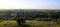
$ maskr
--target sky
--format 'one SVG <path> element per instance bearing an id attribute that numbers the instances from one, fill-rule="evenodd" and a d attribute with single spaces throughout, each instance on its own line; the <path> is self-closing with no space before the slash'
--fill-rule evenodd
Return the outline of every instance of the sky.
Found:
<path id="1" fill-rule="evenodd" d="M 4 10 L 5 9 L 60 9 L 60 0 L 0 0 L 0 9 Z"/>

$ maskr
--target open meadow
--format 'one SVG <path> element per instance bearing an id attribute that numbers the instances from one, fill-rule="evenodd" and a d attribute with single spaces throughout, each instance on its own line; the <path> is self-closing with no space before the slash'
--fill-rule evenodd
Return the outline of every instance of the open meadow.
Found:
<path id="1" fill-rule="evenodd" d="M 21 25 L 23 27 L 60 27 L 60 25 L 59 25 L 52 21 L 47 21 L 49 22 L 42 21 L 30 20 L 26 20 L 26 23 Z M 0 27 L 18 27 L 18 25 L 16 21 L 4 21 L 0 22 Z"/>

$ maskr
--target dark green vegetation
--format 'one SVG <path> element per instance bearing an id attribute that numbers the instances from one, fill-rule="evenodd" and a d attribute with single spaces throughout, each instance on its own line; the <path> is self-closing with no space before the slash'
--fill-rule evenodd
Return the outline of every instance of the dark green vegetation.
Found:
<path id="1" fill-rule="evenodd" d="M 48 23 L 46 23 L 46 21 L 45 20 L 47 20 L 47 21 L 49 22 L 49 21 L 54 21 L 55 22 L 54 20 L 57 20 L 57 22 L 56 23 L 57 25 L 60 25 L 60 11 L 54 11 L 54 10 L 50 10 L 50 11 L 44 11 L 44 10 L 41 11 L 41 10 L 39 11 L 39 10 L 13 10 L 12 12 L 11 10 L 7 10 L 7 11 L 0 11 L 0 25 L 1 27 L 5 27 L 6 26 L 6 27 L 10 27 L 11 24 L 11 27 L 15 27 L 19 25 L 16 23 L 16 20 L 20 19 L 31 20 L 31 22 L 28 21 L 26 21 L 26 23 L 21 26 L 25 26 L 26 25 L 27 26 L 28 25 L 28 26 L 32 26 L 32 27 L 40 27 L 40 26 L 47 27 L 47 24 L 49 25 Z M 11 20 L 12 22 L 10 22 Z M 56 17 L 56 16 L 58 16 Z M 50 20 L 48 21 L 48 20 Z M 37 22 L 35 23 L 35 22 Z M 43 23 L 41 24 L 41 23 Z M 5 20 L 5 21 L 4 21 Z M 34 21 L 33 20 L 34 20 Z M 36 21 L 35 20 L 36 20 Z M 15 22 L 14 22 L 15 21 Z M 55 23 L 54 24 L 55 24 Z M 53 25 L 53 24 L 52 24 Z M 33 26 L 32 25 L 33 25 Z"/>
<path id="2" fill-rule="evenodd" d="M 54 16 L 58 16 L 59 18 L 60 14 L 60 11 L 57 11 L 57 12 L 53 10 L 49 11 L 39 10 L 41 11 L 35 10 L 8 10 L 4 11 L 0 11 L 0 20 L 12 20 L 17 18 L 18 20 L 18 18 L 29 19 L 34 20 L 32 19 L 39 18 L 46 18 L 50 17 L 50 18 Z"/>

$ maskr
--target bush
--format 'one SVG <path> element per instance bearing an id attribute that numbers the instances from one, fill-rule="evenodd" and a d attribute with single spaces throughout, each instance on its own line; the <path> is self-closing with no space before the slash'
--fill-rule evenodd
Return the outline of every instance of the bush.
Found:
<path id="1" fill-rule="evenodd" d="M 60 26 L 60 16 L 57 20 L 57 24 L 59 24 Z"/>
<path id="2" fill-rule="evenodd" d="M 39 18 L 34 19 L 38 21 L 43 21 L 45 19 Z"/>

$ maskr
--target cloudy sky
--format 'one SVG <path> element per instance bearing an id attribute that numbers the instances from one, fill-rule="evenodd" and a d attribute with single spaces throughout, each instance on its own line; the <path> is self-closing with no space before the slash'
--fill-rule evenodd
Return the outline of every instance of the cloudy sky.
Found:
<path id="1" fill-rule="evenodd" d="M 0 0 L 0 9 L 60 9 L 60 0 Z"/>

